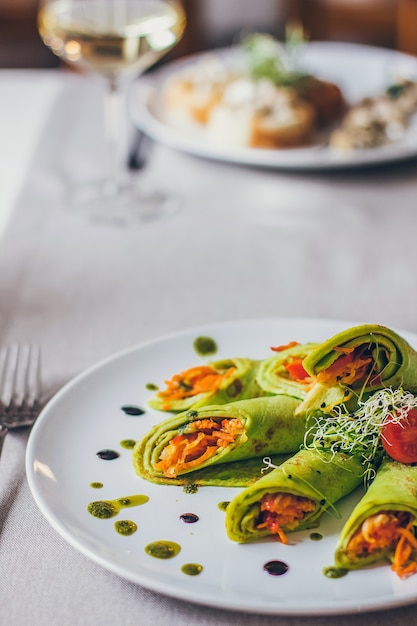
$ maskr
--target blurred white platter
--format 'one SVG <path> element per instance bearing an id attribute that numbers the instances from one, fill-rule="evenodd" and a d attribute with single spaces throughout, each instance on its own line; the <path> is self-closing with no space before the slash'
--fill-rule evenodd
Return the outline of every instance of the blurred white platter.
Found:
<path id="1" fill-rule="evenodd" d="M 175 123 L 162 104 L 161 87 L 170 77 L 181 71 L 188 65 L 197 63 L 207 56 L 219 55 L 225 61 L 234 64 L 241 53 L 239 49 L 233 48 L 198 54 L 171 62 L 134 83 L 130 101 L 130 110 L 134 123 L 154 140 L 179 150 L 205 158 L 260 167 L 294 170 L 319 170 L 362 167 L 399 161 L 417 156 L 417 118 L 411 123 L 402 139 L 377 148 L 348 152 L 337 152 L 328 148 L 325 137 L 319 135 L 309 147 L 285 149 L 268 149 L 231 147 L 210 143 L 204 128 L 196 123 Z M 318 77 L 338 84 L 348 104 L 354 104 L 364 97 L 380 95 L 399 75 L 417 80 L 417 58 L 396 51 L 364 45 L 332 42 L 313 42 L 305 46 L 300 63 L 300 67 Z"/>

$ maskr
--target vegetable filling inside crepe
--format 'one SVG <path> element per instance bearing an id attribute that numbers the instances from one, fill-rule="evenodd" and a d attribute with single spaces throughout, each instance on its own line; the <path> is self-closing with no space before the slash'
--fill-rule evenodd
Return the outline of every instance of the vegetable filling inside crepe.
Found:
<path id="1" fill-rule="evenodd" d="M 406 577 L 417 572 L 417 565 L 416 558 L 410 560 L 413 551 L 417 550 L 417 540 L 413 533 L 413 518 L 409 512 L 401 511 L 381 510 L 379 513 L 369 516 L 354 533 L 346 548 L 346 557 L 352 561 L 357 561 L 374 555 L 378 558 L 388 552 L 393 553 L 393 564 L 392 569 L 402 578 Z"/>
<path id="2" fill-rule="evenodd" d="M 312 500 L 306 497 L 283 493 L 267 493 L 262 498 L 260 502 L 260 513 L 257 525 L 257 529 L 267 529 L 272 535 L 276 534 L 282 543 L 288 543 L 287 538 L 282 528 L 284 527 L 289 530 L 295 530 L 307 513 L 313 512 L 316 508 L 316 503 Z"/>
<path id="3" fill-rule="evenodd" d="M 302 416 L 296 416 L 295 412 L 300 400 L 290 396 L 278 395 L 237 401 L 227 404 L 206 406 L 178 413 L 156 424 L 136 445 L 133 451 L 133 461 L 137 473 L 148 480 L 167 484 L 179 477 L 210 466 L 247 460 L 258 457 L 261 468 L 263 455 L 277 455 L 295 453 L 304 441 L 306 430 L 306 419 Z"/>
<path id="4" fill-rule="evenodd" d="M 235 358 L 215 361 L 205 364 L 194 366 L 175 374 L 169 379 L 165 381 L 165 387 L 159 390 L 149 401 L 149 406 L 157 410 L 173 412 L 180 412 L 186 409 L 215 404 L 223 404 L 240 399 L 264 395 L 255 381 L 255 377 L 258 361 L 245 358 Z"/>
<path id="5" fill-rule="evenodd" d="M 301 344 L 292 340 L 289 344 L 271 348 L 275 353 L 275 355 L 261 361 L 258 368 L 256 376 L 256 380 L 263 392 L 274 395 L 280 393 L 291 395 L 298 398 L 303 399 L 314 382 L 313 379 L 303 367 L 303 361 L 308 354 L 318 345 L 313 343 Z"/>
<path id="6" fill-rule="evenodd" d="M 407 391 L 417 391 L 417 352 L 401 337 L 389 328 L 374 324 L 366 324 L 353 327 L 335 335 L 321 344 L 304 358 L 303 365 L 308 374 L 314 378 L 315 383 L 308 392 L 306 397 L 298 409 L 302 412 L 310 412 L 319 411 L 331 413 L 336 405 L 344 405 L 353 411 L 363 399 L 378 389 L 390 387 L 395 388 L 402 386 Z"/>
<path id="7" fill-rule="evenodd" d="M 383 461 L 373 481 L 350 515 L 341 532 L 335 554 L 335 562 L 338 567 L 350 570 L 364 567 L 385 559 L 391 561 L 393 569 L 402 579 L 417 572 L 417 541 L 414 532 L 417 521 L 417 466 L 403 464 L 387 457 Z"/>
<path id="8" fill-rule="evenodd" d="M 287 543 L 286 532 L 311 528 L 318 525 L 322 514 L 339 500 L 353 491 L 363 480 L 363 467 L 360 459 L 343 453 L 334 453 L 328 450 L 320 451 L 301 449 L 289 459 L 253 484 L 240 492 L 230 503 L 226 511 L 226 530 L 230 539 L 240 542 L 248 542 L 272 535 L 283 543 Z"/>
<path id="9" fill-rule="evenodd" d="M 160 470 L 168 477 L 176 477 L 180 471 L 194 469 L 217 453 L 219 449 L 225 448 L 236 441 L 238 436 L 241 444 L 248 440 L 242 421 L 236 418 L 226 419 L 208 418 L 191 422 L 185 427 L 181 434 L 176 435 L 162 451 L 159 462 L 155 464 L 155 469 Z"/>

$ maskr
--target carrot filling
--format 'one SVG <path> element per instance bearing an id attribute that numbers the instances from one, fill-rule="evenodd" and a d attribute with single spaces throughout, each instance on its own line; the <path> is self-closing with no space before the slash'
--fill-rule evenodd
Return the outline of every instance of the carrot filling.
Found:
<path id="1" fill-rule="evenodd" d="M 285 493 L 267 493 L 262 498 L 260 504 L 260 516 L 256 528 L 261 529 L 266 528 L 271 534 L 276 535 L 278 540 L 285 544 L 289 542 L 282 527 L 294 531 L 304 518 L 306 514 L 315 510 L 316 506 L 315 502 L 308 498 Z"/>
<path id="2" fill-rule="evenodd" d="M 243 443 L 247 439 L 244 426 L 238 418 L 227 418 L 220 420 L 208 418 L 194 421 L 187 425 L 183 432 L 175 436 L 162 451 L 158 462 L 154 465 L 155 469 L 162 471 L 167 478 L 175 478 L 180 472 L 197 468 L 221 450 L 226 448 L 240 436 Z"/>
<path id="3" fill-rule="evenodd" d="M 407 577 L 417 572 L 417 541 L 412 529 L 414 520 L 408 512 L 400 511 L 383 511 L 366 519 L 352 537 L 348 544 L 347 549 L 353 559 L 366 557 L 379 552 L 383 554 L 390 552 L 394 554 L 392 561 L 392 570 L 401 578 Z"/>
<path id="4" fill-rule="evenodd" d="M 303 363 L 303 359 L 299 357 L 295 357 L 290 359 L 285 363 L 284 362 L 284 367 L 290 379 L 295 381 L 295 382 L 303 384 L 307 387 L 311 386 L 313 382 L 313 379 L 304 368 Z"/>
<path id="5" fill-rule="evenodd" d="M 276 352 L 280 352 L 294 347 L 300 345 L 299 342 L 295 341 L 290 341 L 288 344 L 276 346 L 271 346 L 271 350 Z"/>
<path id="6" fill-rule="evenodd" d="M 318 373 L 316 381 L 327 386 L 332 386 L 339 383 L 342 384 L 353 385 L 365 382 L 368 377 L 372 374 L 372 370 L 374 366 L 374 359 L 367 347 L 352 348 L 336 347 L 335 350 L 342 353 L 328 368 Z M 380 376 L 372 376 L 372 384 L 380 383 Z"/>
<path id="7" fill-rule="evenodd" d="M 222 371 L 218 371 L 210 366 L 195 366 L 175 375 L 169 380 L 165 381 L 166 388 L 158 392 L 158 396 L 165 401 L 163 408 L 168 411 L 172 402 L 195 396 L 202 393 L 217 391 L 221 386 L 223 382 L 235 372 L 236 367 L 230 367 Z"/>

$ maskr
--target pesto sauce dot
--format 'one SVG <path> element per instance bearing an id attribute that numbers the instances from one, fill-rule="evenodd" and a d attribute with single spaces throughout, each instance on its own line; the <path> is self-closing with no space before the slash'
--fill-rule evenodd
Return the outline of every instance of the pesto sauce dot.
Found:
<path id="1" fill-rule="evenodd" d="M 132 439 L 127 439 L 120 441 L 120 446 L 123 448 L 128 449 L 132 449 L 135 447 L 136 443 L 136 441 Z"/>
<path id="2" fill-rule="evenodd" d="M 120 534 L 125 536 L 129 536 L 136 532 L 137 528 L 137 524 L 132 521 L 128 520 L 119 520 L 121 521 L 116 521 L 114 525 L 115 526 L 115 530 Z"/>
<path id="3" fill-rule="evenodd" d="M 161 540 L 162 541 L 153 542 L 149 544 L 145 547 L 145 552 L 150 556 L 161 559 L 169 559 L 175 557 L 179 553 L 181 549 L 180 545 L 174 542 Z"/>
<path id="4" fill-rule="evenodd" d="M 200 355 L 208 355 L 216 353 L 218 348 L 216 342 L 212 338 L 205 336 L 200 336 L 195 338 L 193 345 L 194 350 Z"/>
<path id="5" fill-rule="evenodd" d="M 191 563 L 186 563 L 188 564 L 184 564 L 181 568 L 181 571 L 185 574 L 190 576 L 194 576 L 198 575 L 202 572 L 203 568 L 203 566 L 199 564 Z"/>
<path id="6" fill-rule="evenodd" d="M 310 535 L 310 539 L 314 541 L 319 541 L 323 539 L 323 535 L 317 532 L 312 532 Z"/>
<path id="7" fill-rule="evenodd" d="M 108 501 L 95 501 L 88 504 L 88 509 L 89 513 L 95 517 L 105 519 L 110 518 L 114 516 L 118 513 L 118 509 L 112 502 Z"/>
<path id="8" fill-rule="evenodd" d="M 328 578 L 336 579 L 339 578 L 343 577 L 348 574 L 348 570 L 345 569 L 332 566 L 327 567 L 323 568 L 323 574 Z"/>
<path id="9" fill-rule="evenodd" d="M 198 487 L 196 484 L 192 483 L 188 483 L 183 486 L 183 491 L 188 494 L 194 494 L 198 492 Z"/>

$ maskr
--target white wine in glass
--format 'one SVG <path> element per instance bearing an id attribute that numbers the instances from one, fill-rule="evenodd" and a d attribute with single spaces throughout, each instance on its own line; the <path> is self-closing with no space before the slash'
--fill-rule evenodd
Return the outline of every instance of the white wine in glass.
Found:
<path id="1" fill-rule="evenodd" d="M 41 0 L 38 17 L 38 29 L 45 44 L 68 64 L 74 64 L 87 71 L 102 75 L 108 84 L 105 112 L 108 168 L 98 180 L 85 182 L 72 189 L 71 196 L 74 202 L 92 209 L 94 216 L 126 223 L 163 215 L 172 208 L 172 199 L 161 192 L 142 194 L 127 166 L 128 126 L 126 98 L 127 87 L 132 80 L 154 64 L 176 44 L 182 36 L 186 23 L 186 16 L 181 6 L 172 0 Z"/>

